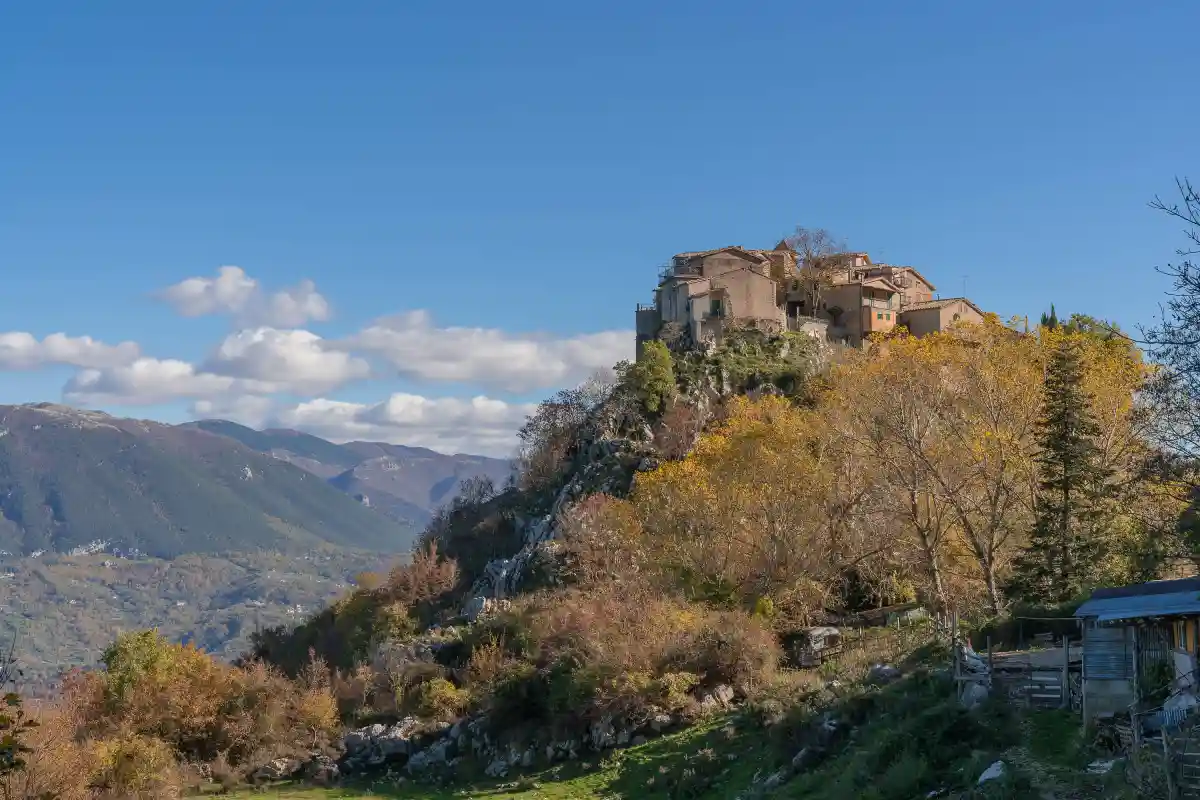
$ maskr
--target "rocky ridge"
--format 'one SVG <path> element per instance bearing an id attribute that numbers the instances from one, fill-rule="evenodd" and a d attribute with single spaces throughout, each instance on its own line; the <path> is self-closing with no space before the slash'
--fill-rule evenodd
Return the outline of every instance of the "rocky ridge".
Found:
<path id="1" fill-rule="evenodd" d="M 475 581 L 461 612 L 470 621 L 474 621 L 499 601 L 516 595 L 536 563 L 554 563 L 561 513 L 572 504 L 596 493 L 624 496 L 631 490 L 636 473 L 655 469 L 662 460 L 653 444 L 654 433 L 644 420 L 627 412 L 620 403 L 605 403 L 598 408 L 579 433 L 568 477 L 557 491 L 544 514 L 519 518 L 516 522 L 522 544 L 519 550 L 507 558 L 495 559 L 487 564 L 483 575 Z"/>

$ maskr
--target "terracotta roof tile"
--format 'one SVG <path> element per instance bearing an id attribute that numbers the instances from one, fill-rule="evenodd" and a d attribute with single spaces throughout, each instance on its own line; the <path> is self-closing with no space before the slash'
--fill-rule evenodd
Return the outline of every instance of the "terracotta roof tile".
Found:
<path id="1" fill-rule="evenodd" d="M 964 302 L 977 312 L 983 314 L 982 310 L 967 298 L 956 297 L 913 303 L 905 305 L 900 309 L 901 312 L 914 311 L 919 311 L 943 308 L 958 302 Z"/>

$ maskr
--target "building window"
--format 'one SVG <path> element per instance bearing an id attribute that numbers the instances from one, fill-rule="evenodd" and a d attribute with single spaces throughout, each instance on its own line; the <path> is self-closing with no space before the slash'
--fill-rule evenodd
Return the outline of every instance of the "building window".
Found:
<path id="1" fill-rule="evenodd" d="M 889 312 L 885 314 L 885 319 L 889 321 L 891 320 L 891 313 Z"/>
<path id="2" fill-rule="evenodd" d="M 881 312 L 877 312 L 877 320 L 882 320 L 883 318 L 883 313 Z"/>
<path id="3" fill-rule="evenodd" d="M 953 316 L 953 321 L 955 322 L 960 321 L 961 317 L 960 313 L 955 313 Z"/>
<path id="4" fill-rule="evenodd" d="M 721 316 L 721 303 L 720 299 L 714 298 L 710 300 L 710 316 Z"/>

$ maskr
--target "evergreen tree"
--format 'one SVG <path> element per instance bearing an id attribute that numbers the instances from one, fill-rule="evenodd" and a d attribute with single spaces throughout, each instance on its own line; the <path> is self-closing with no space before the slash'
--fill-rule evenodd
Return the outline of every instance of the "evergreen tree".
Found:
<path id="1" fill-rule="evenodd" d="M 1053 330 L 1059 327 L 1059 321 L 1053 304 L 1051 304 L 1051 308 L 1049 314 L 1042 312 L 1040 323 L 1042 327 Z"/>
<path id="2" fill-rule="evenodd" d="M 1033 602 L 1062 602 L 1073 598 L 1090 585 L 1104 554 L 1104 538 L 1101 532 L 1104 515 L 1102 501 L 1111 475 L 1100 462 L 1100 453 L 1094 441 L 1099 429 L 1091 413 L 1091 399 L 1082 389 L 1082 368 L 1079 345 L 1065 338 L 1051 357 L 1044 379 L 1041 418 L 1039 422 L 1039 484 L 1035 504 L 1035 520 L 1029 547 L 1018 557 L 1009 590 L 1014 595 Z"/>

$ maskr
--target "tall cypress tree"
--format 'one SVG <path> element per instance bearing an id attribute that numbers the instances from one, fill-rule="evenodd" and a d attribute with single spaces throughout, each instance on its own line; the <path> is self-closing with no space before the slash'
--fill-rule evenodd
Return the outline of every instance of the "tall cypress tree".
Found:
<path id="1" fill-rule="evenodd" d="M 1040 602 L 1062 602 L 1075 597 L 1092 582 L 1104 553 L 1102 501 L 1111 473 L 1103 467 L 1095 440 L 1099 430 L 1091 411 L 1091 399 L 1082 388 L 1082 368 L 1079 345 L 1066 337 L 1055 350 L 1045 373 L 1039 431 L 1039 482 L 1035 505 L 1035 521 L 1029 548 L 1018 557 L 1009 591 L 1026 600 Z"/>

